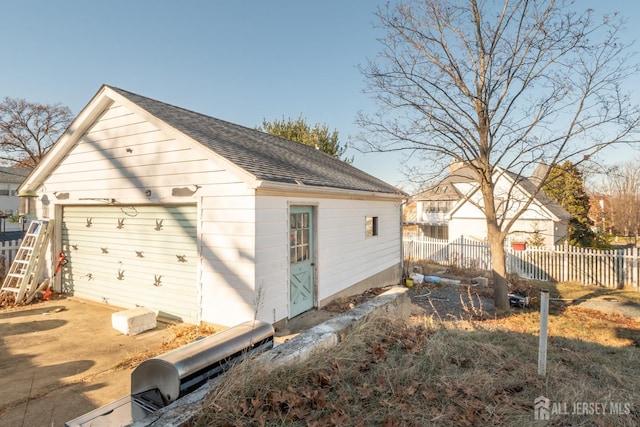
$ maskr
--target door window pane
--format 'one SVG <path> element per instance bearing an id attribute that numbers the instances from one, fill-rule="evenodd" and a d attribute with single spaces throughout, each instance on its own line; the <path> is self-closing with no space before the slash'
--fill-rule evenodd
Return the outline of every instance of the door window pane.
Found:
<path id="1" fill-rule="evenodd" d="M 310 233 L 309 226 L 309 214 L 307 213 L 290 214 L 290 261 L 292 264 L 310 259 L 309 234 Z"/>

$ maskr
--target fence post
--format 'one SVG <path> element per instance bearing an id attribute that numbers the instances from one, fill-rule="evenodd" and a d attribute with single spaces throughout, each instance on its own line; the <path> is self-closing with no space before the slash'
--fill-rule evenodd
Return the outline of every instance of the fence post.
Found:
<path id="1" fill-rule="evenodd" d="M 634 247 L 632 253 L 632 280 L 633 286 L 637 289 L 635 290 L 640 290 L 640 276 L 638 273 L 638 260 L 640 253 L 640 248 Z"/>
<path id="2" fill-rule="evenodd" d="M 546 376 L 547 348 L 548 323 L 549 301 L 549 293 L 548 289 L 541 289 L 540 310 L 540 323 L 539 342 L 538 365 L 538 375 L 544 377 Z"/>

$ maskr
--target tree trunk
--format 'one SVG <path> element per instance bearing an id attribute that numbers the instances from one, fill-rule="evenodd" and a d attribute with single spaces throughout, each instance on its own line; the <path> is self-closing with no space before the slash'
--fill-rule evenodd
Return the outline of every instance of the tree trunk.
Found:
<path id="1" fill-rule="evenodd" d="M 504 244 L 504 239 L 501 232 L 497 228 L 488 224 L 488 240 L 490 247 L 492 266 L 492 270 L 494 290 L 494 299 L 495 307 L 500 310 L 508 310 L 510 307 L 508 297 L 508 280 L 506 276 L 506 268 Z"/>
<path id="2" fill-rule="evenodd" d="M 504 242 L 500 242 L 495 244 L 491 244 L 491 265 L 493 276 L 493 299 L 498 310 L 509 310 L 509 282 L 507 279 L 507 271 L 504 253 Z"/>

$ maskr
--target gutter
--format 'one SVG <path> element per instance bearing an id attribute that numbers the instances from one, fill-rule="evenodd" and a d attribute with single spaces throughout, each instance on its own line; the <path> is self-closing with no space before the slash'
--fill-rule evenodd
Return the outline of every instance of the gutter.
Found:
<path id="1" fill-rule="evenodd" d="M 258 195 L 276 195 L 289 194 L 293 192 L 312 195 L 333 196 L 352 199 L 361 199 L 400 200 L 405 200 L 406 194 L 400 192 L 396 193 L 388 193 L 376 191 L 371 191 L 348 189 L 343 189 L 331 187 L 326 187 L 307 185 L 302 183 L 294 184 L 260 180 L 256 180 L 253 187 Z"/>

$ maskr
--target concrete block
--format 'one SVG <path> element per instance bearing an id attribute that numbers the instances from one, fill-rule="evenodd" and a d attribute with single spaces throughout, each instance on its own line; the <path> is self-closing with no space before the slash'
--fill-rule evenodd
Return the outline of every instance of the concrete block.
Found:
<path id="1" fill-rule="evenodd" d="M 488 278 L 480 276 L 476 278 L 478 285 L 483 288 L 487 288 L 488 286 Z"/>
<path id="2" fill-rule="evenodd" d="M 156 328 L 157 324 L 155 312 L 143 307 L 138 307 L 138 308 L 117 312 L 112 314 L 112 327 L 125 335 L 135 335 L 148 330 Z"/>

